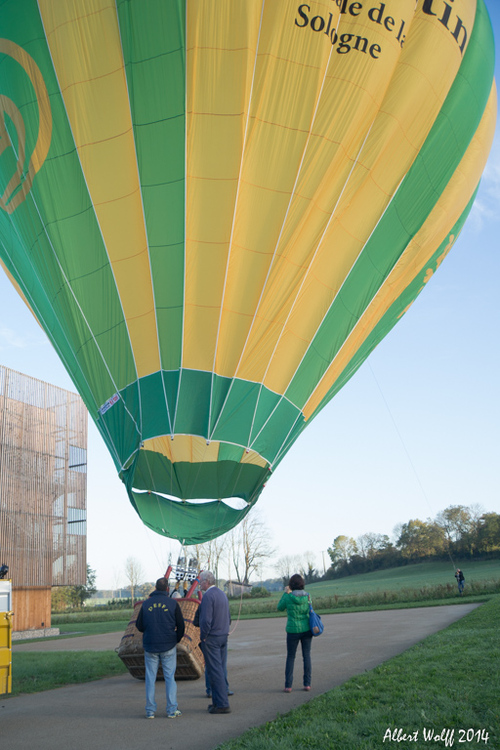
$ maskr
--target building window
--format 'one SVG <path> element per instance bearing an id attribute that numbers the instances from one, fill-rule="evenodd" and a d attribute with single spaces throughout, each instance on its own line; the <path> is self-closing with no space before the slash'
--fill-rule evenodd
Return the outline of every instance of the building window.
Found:
<path id="1" fill-rule="evenodd" d="M 83 448 L 69 444 L 69 455 L 68 468 L 71 470 L 86 473 L 87 463 L 87 451 Z"/>

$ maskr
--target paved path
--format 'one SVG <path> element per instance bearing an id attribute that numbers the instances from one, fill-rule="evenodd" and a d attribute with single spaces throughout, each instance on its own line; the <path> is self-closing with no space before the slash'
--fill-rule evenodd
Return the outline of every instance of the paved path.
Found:
<path id="1" fill-rule="evenodd" d="M 211 750 L 224 741 L 240 735 L 247 729 L 273 719 L 293 708 L 400 653 L 429 635 L 440 630 L 472 611 L 477 605 L 466 604 L 449 606 L 323 616 L 325 631 L 313 644 L 313 687 L 309 694 L 301 690 L 301 660 L 296 661 L 295 686 L 291 694 L 283 694 L 285 654 L 285 619 L 252 620 L 240 621 L 230 639 L 228 666 L 230 686 L 236 693 L 231 699 L 232 714 L 226 715 L 208 715 L 203 680 L 178 682 L 178 700 L 183 716 L 175 720 L 166 720 L 163 683 L 157 683 L 158 718 L 150 722 L 144 719 L 145 683 L 126 675 L 19 697 L 0 697 L 0 746 L 6 750 L 138 750 L 155 747 L 165 750 Z M 51 650 L 109 650 L 118 646 L 122 633 L 16 645 L 13 652 Z"/>

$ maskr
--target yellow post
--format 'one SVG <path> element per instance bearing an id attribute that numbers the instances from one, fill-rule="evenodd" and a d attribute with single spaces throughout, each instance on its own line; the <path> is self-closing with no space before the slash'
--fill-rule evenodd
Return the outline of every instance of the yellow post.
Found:
<path id="1" fill-rule="evenodd" d="M 12 590 L 11 581 L 0 580 L 0 694 L 6 693 L 10 693 L 12 689 L 12 622 L 11 599 L 11 592 Z"/>

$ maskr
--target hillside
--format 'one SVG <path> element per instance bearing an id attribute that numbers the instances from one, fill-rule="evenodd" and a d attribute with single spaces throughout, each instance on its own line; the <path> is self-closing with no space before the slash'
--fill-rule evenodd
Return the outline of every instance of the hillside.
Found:
<path id="1" fill-rule="evenodd" d="M 450 562 L 425 562 L 384 570 L 350 576 L 340 579 L 325 581 L 309 585 L 306 589 L 316 596 L 344 595 L 380 591 L 392 591 L 407 588 L 417 588 L 442 584 L 455 584 L 454 574 L 456 569 Z M 466 585 L 474 581 L 500 579 L 500 559 L 469 562 L 455 561 L 456 566 L 463 570 L 466 580 Z"/>

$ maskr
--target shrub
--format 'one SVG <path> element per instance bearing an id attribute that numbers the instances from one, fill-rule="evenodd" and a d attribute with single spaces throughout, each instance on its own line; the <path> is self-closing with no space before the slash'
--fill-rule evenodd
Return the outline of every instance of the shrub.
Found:
<path id="1" fill-rule="evenodd" d="M 250 594 L 251 598 L 262 598 L 269 597 L 271 596 L 271 592 L 266 588 L 262 586 L 254 586 L 251 590 Z"/>

